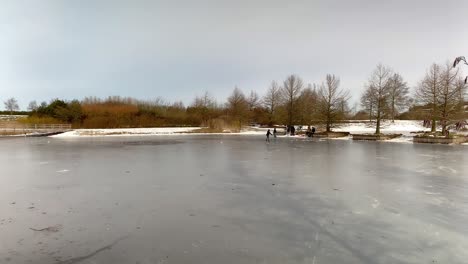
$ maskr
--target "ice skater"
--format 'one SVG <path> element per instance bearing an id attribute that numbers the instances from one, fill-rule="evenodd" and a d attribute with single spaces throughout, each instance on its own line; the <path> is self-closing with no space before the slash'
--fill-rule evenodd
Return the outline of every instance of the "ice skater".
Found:
<path id="1" fill-rule="evenodd" d="M 274 138 L 278 137 L 277 136 L 277 132 L 276 128 L 274 128 L 273 133 Z"/>
<path id="2" fill-rule="evenodd" d="M 269 136 L 273 134 L 271 132 L 269 128 L 266 134 L 266 142 L 270 142 Z"/>

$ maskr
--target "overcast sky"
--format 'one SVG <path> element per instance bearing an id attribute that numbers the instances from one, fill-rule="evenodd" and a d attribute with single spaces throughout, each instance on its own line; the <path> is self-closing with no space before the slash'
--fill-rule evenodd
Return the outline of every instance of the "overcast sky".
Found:
<path id="1" fill-rule="evenodd" d="M 401 73 L 413 88 L 432 62 L 442 63 L 460 55 L 468 55 L 468 0 L 379 1 L 375 0 L 313 1 L 238 0 L 190 1 L 83 0 L 79 1 L 50 0 L 0 0 L 0 100 L 15 96 L 24 109 L 30 100 L 48 101 L 52 98 L 81 99 L 87 96 L 100 96 L 118 95 L 149 99 L 161 96 L 171 101 L 179 100 L 189 104 L 194 96 L 208 91 L 219 100 L 224 100 L 236 85 L 246 92 L 252 89 L 262 94 L 273 80 L 283 81 L 288 74 L 298 74 L 308 83 L 320 83 L 328 72 L 340 76 L 342 86 L 351 90 L 355 103 L 363 89 L 363 85 L 375 66 L 380 62 Z"/>

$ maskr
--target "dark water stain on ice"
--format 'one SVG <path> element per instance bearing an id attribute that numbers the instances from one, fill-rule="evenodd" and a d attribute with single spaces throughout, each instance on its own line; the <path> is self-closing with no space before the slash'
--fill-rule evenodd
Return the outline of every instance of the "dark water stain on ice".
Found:
<path id="1" fill-rule="evenodd" d="M 120 241 L 128 237 L 129 236 L 126 236 L 118 239 L 111 243 L 92 252 L 86 255 L 69 259 L 67 260 L 56 262 L 54 263 L 59 264 L 72 264 L 79 263 L 91 258 L 96 255 L 103 251 L 107 250 L 111 250 L 113 246 L 114 246 Z"/>

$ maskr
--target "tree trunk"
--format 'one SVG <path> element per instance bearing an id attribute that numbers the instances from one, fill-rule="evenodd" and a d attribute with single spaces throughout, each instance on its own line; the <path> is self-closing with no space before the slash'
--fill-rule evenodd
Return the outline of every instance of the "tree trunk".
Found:
<path id="1" fill-rule="evenodd" d="M 375 134 L 380 134 L 380 113 L 378 113 L 377 117 L 376 130 Z"/>
<path id="2" fill-rule="evenodd" d="M 288 125 L 291 126 L 292 124 L 293 107 L 292 99 L 293 98 L 290 98 L 291 102 L 289 105 L 289 109 L 288 113 L 289 111 L 288 115 L 289 113 L 288 121 Z"/>
<path id="3" fill-rule="evenodd" d="M 395 104 L 393 100 L 392 105 L 392 114 L 391 112 L 392 118 L 392 123 L 394 123 L 395 119 L 394 121 L 395 111 Z"/>
<path id="4" fill-rule="evenodd" d="M 434 115 L 431 121 L 431 132 L 436 132 L 436 120 Z"/>
<path id="5" fill-rule="evenodd" d="M 437 105 L 436 104 L 436 97 L 434 94 L 433 99 L 433 108 L 432 117 L 431 132 L 436 132 L 436 112 L 437 108 L 436 110 Z"/>
<path id="6" fill-rule="evenodd" d="M 380 115 L 381 117 L 380 112 L 381 112 L 380 109 L 381 105 L 380 107 L 380 100 L 379 100 L 377 108 L 377 117 L 376 130 L 375 134 L 380 134 Z"/>

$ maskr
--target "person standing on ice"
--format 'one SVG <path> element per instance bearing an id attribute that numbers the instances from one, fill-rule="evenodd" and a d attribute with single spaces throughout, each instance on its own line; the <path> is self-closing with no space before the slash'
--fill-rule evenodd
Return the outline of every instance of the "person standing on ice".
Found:
<path id="1" fill-rule="evenodd" d="M 278 137 L 277 136 L 277 132 L 276 128 L 274 128 L 273 133 L 274 138 Z"/>
<path id="2" fill-rule="evenodd" d="M 314 135 L 316 130 L 315 127 L 312 127 L 312 138 L 313 136 Z"/>
<path id="3" fill-rule="evenodd" d="M 270 143 L 269 136 L 273 134 L 271 132 L 269 128 L 266 134 L 266 140 L 268 143 L 269 141 Z"/>

